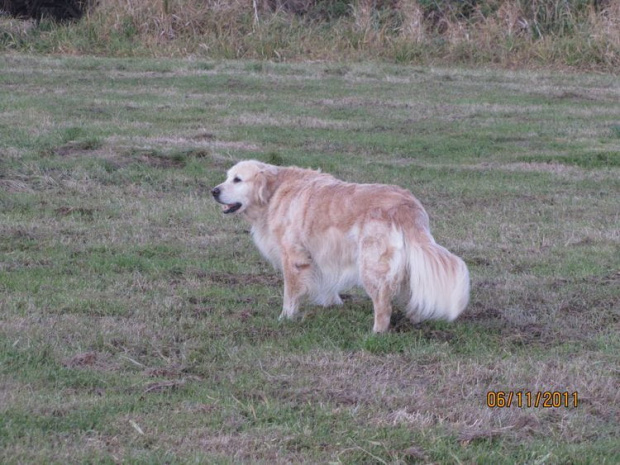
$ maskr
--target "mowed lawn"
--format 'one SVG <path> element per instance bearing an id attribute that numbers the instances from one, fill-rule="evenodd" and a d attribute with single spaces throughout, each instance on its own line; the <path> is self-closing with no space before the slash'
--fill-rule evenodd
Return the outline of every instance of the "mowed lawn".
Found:
<path id="1" fill-rule="evenodd" d="M 620 463 L 620 81 L 617 76 L 542 72 L 418 68 L 375 63 L 336 64 L 324 63 L 285 64 L 235 61 L 117 59 L 7 55 L 0 57 L 0 463 L 480 463 L 611 464 Z M 436 240 L 466 260 L 472 279 L 471 303 L 455 323 L 427 322 L 414 326 L 396 312 L 390 334 L 372 336 L 372 304 L 362 291 L 350 290 L 342 307 L 326 309 L 306 305 L 304 321 L 279 323 L 283 281 L 255 250 L 245 222 L 223 214 L 209 195 L 235 161 L 248 158 L 321 169 L 348 181 L 390 183 L 409 188 L 427 208 Z"/>

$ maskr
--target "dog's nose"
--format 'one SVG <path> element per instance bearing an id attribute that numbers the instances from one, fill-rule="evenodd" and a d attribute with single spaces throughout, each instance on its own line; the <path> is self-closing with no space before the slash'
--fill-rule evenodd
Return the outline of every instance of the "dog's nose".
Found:
<path id="1" fill-rule="evenodd" d="M 214 198 L 216 198 L 220 195 L 220 191 L 221 192 L 219 187 L 214 187 L 211 192 Z"/>

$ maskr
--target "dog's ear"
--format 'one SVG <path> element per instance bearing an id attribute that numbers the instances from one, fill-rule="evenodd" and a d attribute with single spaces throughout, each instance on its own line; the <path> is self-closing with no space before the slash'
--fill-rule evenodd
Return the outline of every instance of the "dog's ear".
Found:
<path id="1" fill-rule="evenodd" d="M 258 187 L 257 192 L 258 202 L 264 205 L 269 201 L 275 190 L 277 176 L 278 174 L 278 168 L 270 165 L 264 165 L 259 172 L 257 176 L 258 178 Z"/>

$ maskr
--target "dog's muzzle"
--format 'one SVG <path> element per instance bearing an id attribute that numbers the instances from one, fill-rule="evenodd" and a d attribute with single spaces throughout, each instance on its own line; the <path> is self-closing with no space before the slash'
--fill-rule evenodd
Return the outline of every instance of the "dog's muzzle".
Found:
<path id="1" fill-rule="evenodd" d="M 228 214 L 233 213 L 240 209 L 242 205 L 241 203 L 226 204 L 220 200 L 221 189 L 218 187 L 214 187 L 211 192 L 214 198 L 218 203 L 222 204 L 223 213 Z"/>

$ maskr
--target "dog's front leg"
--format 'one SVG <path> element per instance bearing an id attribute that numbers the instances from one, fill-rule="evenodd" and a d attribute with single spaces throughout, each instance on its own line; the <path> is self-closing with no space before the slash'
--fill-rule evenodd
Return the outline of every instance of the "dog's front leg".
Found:
<path id="1" fill-rule="evenodd" d="M 294 319 L 298 317 L 299 306 L 301 298 L 308 292 L 308 283 L 311 276 L 311 261 L 308 255 L 304 250 L 292 248 L 283 253 L 284 296 L 283 303 L 283 309 L 279 319 Z"/>

